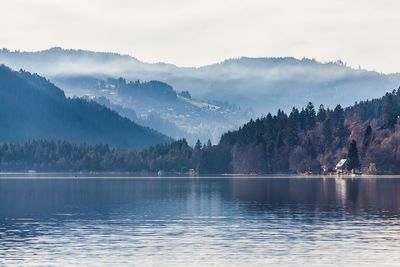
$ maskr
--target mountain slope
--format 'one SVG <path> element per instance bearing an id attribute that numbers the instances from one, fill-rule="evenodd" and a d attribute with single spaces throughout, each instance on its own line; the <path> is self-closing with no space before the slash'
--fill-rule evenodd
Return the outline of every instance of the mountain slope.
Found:
<path id="1" fill-rule="evenodd" d="M 151 145 L 170 141 L 169 138 L 148 128 L 144 128 L 121 116 L 105 107 L 94 102 L 76 98 L 66 98 L 63 91 L 39 75 L 22 71 L 16 72 L 1 64 L 0 69 L 0 142 L 24 142 L 34 139 L 66 140 L 79 143 L 97 144 L 101 143 L 116 146 L 135 148 L 141 148 Z"/>
<path id="2" fill-rule="evenodd" d="M 103 78 L 108 77 L 124 77 L 129 80 L 160 80 L 168 83 L 177 91 L 188 90 L 193 97 L 208 100 L 226 101 L 245 107 L 251 107 L 256 111 L 256 115 L 264 114 L 280 109 L 289 110 L 300 103 L 306 103 L 310 101 L 332 107 L 339 103 L 344 106 L 352 105 L 355 101 L 375 98 L 385 94 L 387 89 L 393 89 L 398 87 L 400 83 L 400 74 L 386 74 L 348 67 L 340 61 L 332 63 L 321 63 L 315 60 L 307 59 L 297 59 L 289 57 L 281 58 L 247 58 L 231 59 L 220 63 L 198 68 L 181 68 L 173 65 L 160 63 L 150 64 L 142 62 L 133 57 L 111 53 L 103 53 L 80 50 L 66 50 L 59 48 L 53 48 L 48 50 L 36 52 L 14 52 L 4 49 L 0 51 L 0 62 L 6 63 L 15 68 L 23 68 L 43 74 L 68 92 L 77 87 L 72 82 L 76 76 L 85 75 L 91 77 Z"/>
<path id="3" fill-rule="evenodd" d="M 280 110 L 275 115 L 269 114 L 264 117 L 248 122 L 237 130 L 224 134 L 219 144 L 213 146 L 209 141 L 205 146 L 198 142 L 192 148 L 185 140 L 154 146 L 139 152 L 122 149 L 110 150 L 108 146 L 80 146 L 66 142 L 48 142 L 36 141 L 21 145 L 6 144 L 0 145 L 0 169 L 6 171 L 22 171 L 32 169 L 47 171 L 89 170 L 98 171 L 141 171 L 146 170 L 154 173 L 162 170 L 174 173 L 188 172 L 192 168 L 204 174 L 239 173 L 243 174 L 290 173 L 317 173 L 334 171 L 337 163 L 343 159 L 347 159 L 347 170 L 360 170 L 366 174 L 400 174 L 400 88 L 381 98 L 362 102 L 344 109 L 339 104 L 332 110 L 320 106 L 317 111 L 311 102 L 301 110 L 295 108 L 288 114 Z"/>
<path id="4" fill-rule="evenodd" d="M 291 173 L 308 172 L 319 173 L 323 171 L 333 171 L 340 159 L 348 159 L 347 166 L 349 170 L 358 169 L 366 173 L 373 173 L 377 171 L 381 174 L 400 174 L 400 88 L 378 99 L 364 101 L 344 109 L 339 104 L 333 109 L 327 109 L 321 106 L 316 110 L 311 102 L 306 107 L 300 110 L 295 108 L 288 114 L 280 110 L 274 115 L 269 114 L 264 117 L 250 121 L 238 130 L 224 134 L 221 139 L 219 145 L 210 150 L 211 159 L 207 164 L 199 165 L 203 172 L 219 172 L 216 168 L 209 164 L 218 160 L 223 151 L 228 151 L 228 163 L 226 167 L 230 172 L 239 173 Z M 207 150 L 202 153 L 207 155 Z"/>
<path id="5" fill-rule="evenodd" d="M 186 138 L 190 144 L 194 144 L 198 139 L 203 140 L 211 139 L 214 143 L 218 142 L 222 133 L 229 130 L 235 129 L 251 118 L 251 111 L 247 110 L 242 110 L 237 106 L 226 103 L 211 103 L 192 98 L 188 92 L 184 92 L 178 93 L 168 84 L 159 81 L 155 81 L 139 82 L 141 81 L 128 82 L 122 78 L 117 79 L 113 78 L 101 79 L 85 77 L 77 77 L 73 79 L 74 87 L 73 94 L 94 100 L 114 110 L 141 125 L 149 127 L 166 134 L 176 139 Z"/>

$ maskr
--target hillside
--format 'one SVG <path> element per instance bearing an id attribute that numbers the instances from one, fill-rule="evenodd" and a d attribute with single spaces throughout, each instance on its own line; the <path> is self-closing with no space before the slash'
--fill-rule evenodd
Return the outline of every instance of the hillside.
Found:
<path id="1" fill-rule="evenodd" d="M 236 131 L 228 132 L 223 135 L 219 144 L 213 146 L 210 141 L 203 145 L 198 141 L 193 148 L 183 139 L 166 145 L 158 145 L 142 151 L 111 150 L 108 146 L 84 147 L 62 142 L 34 142 L 18 146 L 12 145 L 0 145 L 0 169 L 5 170 L 22 170 L 32 168 L 49 171 L 58 170 L 141 171 L 145 170 L 155 173 L 160 170 L 175 172 L 187 172 L 193 168 L 204 174 L 223 174 L 227 173 L 256 174 L 300 173 L 311 172 L 315 174 L 334 170 L 336 164 L 342 159 L 348 159 L 346 168 L 360 170 L 367 174 L 373 165 L 379 174 L 400 174 L 400 89 L 387 94 L 381 98 L 368 101 L 364 101 L 344 109 L 338 104 L 333 110 L 322 106 L 316 109 L 311 102 L 303 110 L 295 108 L 288 114 L 280 110 L 274 115 L 271 114 L 249 122 Z M 45 157 L 49 150 L 54 158 Z M 73 157 L 65 151 L 75 151 Z M 37 158 L 31 151 L 37 151 Z"/>
<path id="2" fill-rule="evenodd" d="M 107 77 L 123 77 L 130 81 L 139 80 L 145 81 L 152 80 L 158 80 L 168 83 L 177 91 L 189 91 L 194 98 L 224 102 L 225 101 L 246 108 L 250 107 L 255 111 L 257 116 L 280 109 L 288 111 L 299 103 L 313 102 L 323 104 L 332 108 L 337 104 L 344 106 L 352 105 L 356 101 L 375 98 L 382 96 L 390 89 L 397 88 L 400 83 L 400 74 L 384 74 L 359 68 L 351 68 L 341 61 L 322 63 L 312 59 L 298 59 L 290 57 L 241 58 L 226 60 L 220 63 L 196 68 L 182 67 L 161 63 L 151 64 L 142 62 L 132 56 L 81 50 L 67 50 L 60 48 L 53 48 L 48 50 L 33 52 L 10 51 L 5 49 L 0 51 L 0 61 L 5 63 L 17 69 L 21 68 L 37 72 L 49 78 L 68 92 L 82 89 L 73 81 L 78 77 L 83 76 L 103 79 Z"/>
<path id="3" fill-rule="evenodd" d="M 60 83 L 64 87 L 69 88 L 72 81 L 74 90 L 70 91 L 70 94 L 80 96 L 94 100 L 125 116 L 141 125 L 149 127 L 168 135 L 176 139 L 186 138 L 190 144 L 194 144 L 197 139 L 204 140 L 210 139 L 214 142 L 218 142 L 222 134 L 229 130 L 235 129 L 250 119 L 252 114 L 251 110 L 243 110 L 239 107 L 225 102 L 213 103 L 207 102 L 192 98 L 188 92 L 177 92 L 169 85 L 163 82 L 153 80 L 149 81 L 128 81 L 123 78 L 115 78 L 99 79 L 91 77 L 79 76 Z"/>
<path id="4" fill-rule="evenodd" d="M 20 143 L 35 139 L 60 140 L 65 140 L 78 143 L 96 144 L 100 143 L 130 148 L 141 148 L 160 143 L 169 142 L 169 138 L 153 130 L 139 126 L 128 119 L 122 117 L 115 112 L 95 102 L 77 98 L 66 98 L 63 91 L 39 75 L 23 71 L 16 72 L 1 64 L 0 74 L 0 142 L 7 142 Z"/>
<path id="5" fill-rule="evenodd" d="M 300 110 L 295 108 L 288 114 L 279 110 L 276 115 L 268 115 L 246 124 L 237 131 L 225 133 L 216 149 L 222 151 L 228 151 L 231 159 L 227 168 L 236 173 L 296 173 L 307 172 L 320 173 L 323 167 L 332 171 L 340 159 L 348 159 L 349 169 L 359 169 L 365 172 L 373 163 L 380 174 L 400 174 L 400 88 L 378 99 L 363 101 L 345 109 L 338 105 L 333 109 L 326 109 L 322 105 L 317 109 L 310 103 L 304 108 Z"/>

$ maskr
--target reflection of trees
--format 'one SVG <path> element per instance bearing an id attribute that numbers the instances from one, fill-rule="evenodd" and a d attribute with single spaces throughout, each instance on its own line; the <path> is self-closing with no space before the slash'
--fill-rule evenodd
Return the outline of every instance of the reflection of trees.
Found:
<path id="1" fill-rule="evenodd" d="M 38 230 L 41 224 L 50 223 L 54 226 L 61 226 L 72 221 L 85 221 L 90 225 L 90 221 L 102 220 L 106 221 L 121 218 L 128 220 L 133 226 L 141 224 L 145 220 L 157 220 L 169 217 L 178 218 L 182 216 L 207 215 L 211 213 L 217 214 L 221 211 L 220 194 L 225 194 L 229 189 L 229 180 L 185 179 L 144 178 L 140 179 L 93 179 L 77 178 L 75 179 L 0 179 L 0 232 L 2 228 L 15 230 L 14 234 L 21 237 L 36 236 L 42 234 Z M 28 219 L 28 223 L 21 223 L 20 218 Z"/>
<path id="2" fill-rule="evenodd" d="M 151 207 L 153 210 L 160 209 L 160 213 L 167 208 L 172 208 L 171 203 L 184 205 L 190 194 L 193 194 L 191 185 L 196 186 L 196 180 L 147 178 L 135 179 L 93 179 L 77 178 L 75 179 L 0 179 L 0 218 L 4 217 L 17 218 L 43 217 L 48 218 L 61 213 L 68 213 L 83 214 L 83 216 L 102 214 L 103 217 L 124 210 L 127 212 L 134 211 L 140 214 L 148 211 L 148 204 L 157 203 L 157 205 Z"/>
<path id="3" fill-rule="evenodd" d="M 128 218 L 133 226 L 144 222 L 140 219 L 180 218 L 186 216 L 219 216 L 223 214 L 234 217 L 237 211 L 252 214 L 262 214 L 268 212 L 279 214 L 284 213 L 296 219 L 309 218 L 333 218 L 349 215 L 356 216 L 387 217 L 400 216 L 400 180 L 385 178 L 289 178 L 256 178 L 218 179 L 124 179 L 120 180 L 108 179 L 94 180 L 90 179 L 22 180 L 0 179 L 0 228 L 17 229 L 24 226 L 14 219 L 31 218 L 35 221 L 48 222 L 62 224 L 72 220 L 106 220 L 118 218 Z M 21 234 L 33 235 L 40 234 L 35 229 L 39 226 L 32 222 L 29 232 L 20 231 Z"/>
<path id="4" fill-rule="evenodd" d="M 258 203 L 257 207 L 253 205 L 244 206 L 250 209 L 254 208 L 264 210 L 288 209 L 294 211 L 299 209 L 312 210 L 316 210 L 335 213 L 343 211 L 352 215 L 377 215 L 385 213 L 385 216 L 400 216 L 400 180 L 395 179 L 373 178 L 277 178 L 273 179 L 235 179 L 232 183 L 232 198 L 237 199 L 243 203 Z"/>
<path id="5" fill-rule="evenodd" d="M 362 179 L 351 179 L 347 180 L 347 195 L 349 199 L 346 203 L 346 209 L 354 214 L 359 214 L 363 213 L 366 214 L 371 212 L 375 215 L 394 216 L 398 216 L 400 212 L 400 182 L 398 179 L 388 178 L 364 178 Z"/>

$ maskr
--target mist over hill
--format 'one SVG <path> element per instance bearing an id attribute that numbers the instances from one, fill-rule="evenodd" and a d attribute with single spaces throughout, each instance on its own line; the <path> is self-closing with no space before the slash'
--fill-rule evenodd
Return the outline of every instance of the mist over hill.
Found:
<path id="1" fill-rule="evenodd" d="M 162 64 L 149 64 L 143 63 L 131 57 L 112 53 L 101 53 L 79 50 L 65 50 L 58 47 L 39 52 L 14 52 L 4 49 L 0 51 L 0 62 L 5 62 L 18 69 L 21 68 L 37 72 L 50 78 L 50 80 L 63 89 L 67 95 L 71 97 L 76 96 L 94 100 L 116 111 L 143 126 L 150 127 L 177 139 L 185 138 L 193 145 L 197 139 L 206 140 L 210 139 L 214 143 L 218 142 L 222 134 L 229 130 L 235 129 L 252 117 L 253 113 L 251 109 L 242 109 L 237 105 L 229 103 L 225 100 L 221 101 L 209 100 L 208 98 L 194 99 L 187 90 L 182 94 L 170 85 L 163 82 L 158 81 L 157 77 L 162 77 L 161 73 L 167 73 L 179 68 L 172 65 Z"/>
<path id="2" fill-rule="evenodd" d="M 66 98 L 63 91 L 41 76 L 24 71 L 16 72 L 5 66 L 0 64 L 0 142 L 24 143 L 31 140 L 64 140 L 77 143 L 96 144 L 106 144 L 117 147 L 134 148 L 142 148 L 152 145 L 171 141 L 171 139 L 151 129 L 140 126 L 128 119 L 120 116 L 117 112 L 111 110 L 95 102 L 79 98 Z"/>
<path id="3" fill-rule="evenodd" d="M 65 50 L 61 48 L 52 49 L 36 52 L 28 52 L 10 51 L 4 48 L 0 53 L 0 61 L 17 69 L 21 68 L 37 72 L 48 77 L 58 85 L 63 85 L 67 93 L 71 90 L 78 88 L 71 83 L 76 76 L 84 76 L 104 79 L 108 77 L 123 77 L 130 81 L 139 80 L 145 81 L 156 80 L 168 83 L 177 91 L 189 91 L 194 98 L 205 100 L 226 101 L 230 103 L 239 105 L 243 108 L 250 107 L 255 110 L 255 115 L 265 114 L 279 109 L 288 110 L 300 103 L 312 102 L 319 103 L 332 107 L 339 103 L 344 106 L 350 105 L 357 101 L 379 97 L 389 90 L 397 88 L 400 84 L 400 74 L 384 74 L 368 70 L 350 68 L 340 61 L 329 63 L 322 63 L 312 59 L 278 58 L 246 58 L 230 59 L 217 64 L 197 68 L 179 67 L 169 64 L 162 63 L 150 64 L 142 62 L 134 57 L 112 53 L 95 52 L 80 50 Z"/>

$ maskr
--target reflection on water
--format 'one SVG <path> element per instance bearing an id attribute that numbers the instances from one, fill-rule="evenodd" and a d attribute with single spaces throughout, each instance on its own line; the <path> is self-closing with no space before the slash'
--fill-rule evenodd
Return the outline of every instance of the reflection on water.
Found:
<path id="1" fill-rule="evenodd" d="M 61 265 L 112 266 L 265 266 L 269 264 L 287 266 L 397 266 L 400 261 L 400 179 L 380 178 L 341 179 L 329 178 L 269 178 L 193 179 L 152 178 L 136 179 L 30 179 L 0 179 L 0 266 Z"/>

